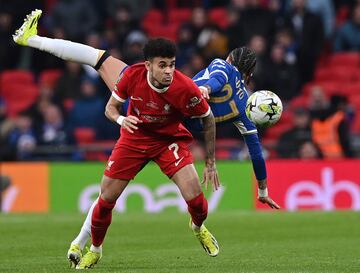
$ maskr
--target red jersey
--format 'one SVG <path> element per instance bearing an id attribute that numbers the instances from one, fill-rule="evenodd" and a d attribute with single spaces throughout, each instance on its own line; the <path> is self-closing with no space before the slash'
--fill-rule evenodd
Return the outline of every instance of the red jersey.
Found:
<path id="1" fill-rule="evenodd" d="M 121 129 L 121 139 L 131 142 L 137 142 L 141 140 L 157 141 L 162 140 L 169 140 L 169 137 L 192 139 L 191 134 L 181 123 L 185 117 L 206 117 L 210 112 L 210 108 L 207 102 L 203 98 L 199 89 L 191 79 L 176 70 L 174 71 L 173 80 L 169 87 L 162 89 L 158 89 L 151 84 L 149 80 L 149 75 L 144 63 L 131 65 L 123 74 L 121 79 L 116 85 L 112 95 L 119 101 L 124 102 L 129 98 L 129 105 L 127 115 L 132 115 L 137 117 L 144 122 L 137 124 L 139 130 L 134 130 L 133 134 L 124 129 Z"/>

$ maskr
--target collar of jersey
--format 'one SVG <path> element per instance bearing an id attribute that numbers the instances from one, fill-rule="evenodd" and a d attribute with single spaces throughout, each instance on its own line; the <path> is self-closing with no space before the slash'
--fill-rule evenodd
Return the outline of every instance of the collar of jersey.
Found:
<path id="1" fill-rule="evenodd" d="M 147 81 L 150 87 L 155 91 L 159 93 L 163 93 L 167 91 L 169 87 L 166 87 L 162 89 L 156 88 L 150 81 L 149 71 L 148 73 L 147 71 Z"/>

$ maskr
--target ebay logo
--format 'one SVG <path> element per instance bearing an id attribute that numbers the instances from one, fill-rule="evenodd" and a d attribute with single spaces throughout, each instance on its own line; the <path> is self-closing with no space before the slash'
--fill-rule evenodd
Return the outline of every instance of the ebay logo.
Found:
<path id="1" fill-rule="evenodd" d="M 306 207 L 314 207 L 328 211 L 337 209 L 335 198 L 342 193 L 342 197 L 345 194 L 350 197 L 351 203 L 348 209 L 356 210 L 360 210 L 360 185 L 354 181 L 344 179 L 338 180 L 334 180 L 334 170 L 329 167 L 321 168 L 320 181 L 302 180 L 292 183 L 287 189 L 285 193 L 285 208 L 291 211 L 294 211 Z"/>

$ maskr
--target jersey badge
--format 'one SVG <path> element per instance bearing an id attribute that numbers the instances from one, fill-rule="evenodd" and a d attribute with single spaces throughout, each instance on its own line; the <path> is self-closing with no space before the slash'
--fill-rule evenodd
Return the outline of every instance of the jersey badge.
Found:
<path id="1" fill-rule="evenodd" d="M 112 160 L 108 161 L 107 168 L 107 170 L 110 170 L 112 165 L 113 165 L 114 161 L 110 161 Z"/>
<path id="2" fill-rule="evenodd" d="M 202 99 L 202 97 L 198 98 L 200 97 L 194 96 L 196 97 L 192 97 L 190 100 L 190 103 L 186 105 L 186 108 L 189 108 L 194 107 L 200 103 Z"/>

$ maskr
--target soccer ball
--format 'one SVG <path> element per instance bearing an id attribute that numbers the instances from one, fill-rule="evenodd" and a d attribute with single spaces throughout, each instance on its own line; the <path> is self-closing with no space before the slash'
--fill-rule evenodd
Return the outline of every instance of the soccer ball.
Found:
<path id="1" fill-rule="evenodd" d="M 273 125 L 280 119 L 283 109 L 282 103 L 279 97 L 274 93 L 267 90 L 255 91 L 248 99 L 246 106 L 246 114 L 249 119 L 257 126 L 262 127 L 269 127 Z"/>

